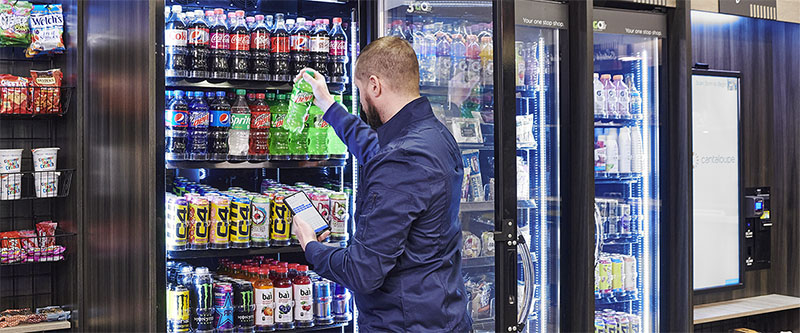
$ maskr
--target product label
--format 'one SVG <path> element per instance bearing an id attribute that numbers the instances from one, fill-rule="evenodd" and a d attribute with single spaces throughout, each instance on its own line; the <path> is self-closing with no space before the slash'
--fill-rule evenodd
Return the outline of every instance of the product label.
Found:
<path id="1" fill-rule="evenodd" d="M 250 129 L 266 129 L 270 127 L 270 112 L 251 112 L 251 122 Z"/>
<path id="2" fill-rule="evenodd" d="M 295 284 L 294 286 L 295 313 L 294 311 L 295 320 L 302 321 L 313 321 L 312 300 L 312 291 L 311 284 Z"/>
<path id="3" fill-rule="evenodd" d="M 308 51 L 309 49 L 309 37 L 305 35 L 293 35 L 290 40 L 290 44 L 292 52 L 293 51 Z"/>
<path id="4" fill-rule="evenodd" d="M 193 46 L 207 46 L 209 43 L 209 29 L 200 27 L 190 28 L 188 34 L 188 39 L 187 44 Z"/>
<path id="5" fill-rule="evenodd" d="M 289 239 L 290 233 L 290 227 L 291 219 L 290 210 L 284 202 L 276 202 L 272 205 L 271 222 L 271 239 L 276 240 L 285 240 Z"/>
<path id="6" fill-rule="evenodd" d="M 272 36 L 270 44 L 271 48 L 271 53 L 288 53 L 290 50 L 290 37 L 276 37 Z"/>
<path id="7" fill-rule="evenodd" d="M 190 127 L 195 128 L 208 128 L 210 120 L 210 116 L 209 112 L 205 111 L 197 111 L 189 113 L 190 119 Z"/>
<path id="8" fill-rule="evenodd" d="M 230 35 L 227 33 L 211 33 L 209 41 L 209 49 L 229 49 L 230 43 Z"/>
<path id="9" fill-rule="evenodd" d="M 257 326 L 270 326 L 274 325 L 275 320 L 273 312 L 275 307 L 274 296 L 274 290 L 271 286 L 266 288 L 259 288 L 255 289 L 255 299 L 256 311 L 255 322 Z"/>
<path id="10" fill-rule="evenodd" d="M 286 114 L 279 113 L 273 113 L 272 115 L 271 113 L 272 122 L 271 127 L 276 128 L 280 128 L 282 127 L 286 117 Z"/>
<path id="11" fill-rule="evenodd" d="M 188 323 L 190 310 L 189 299 L 189 291 L 184 289 L 179 291 L 167 290 L 167 321 L 187 321 L 187 327 Z"/>
<path id="12" fill-rule="evenodd" d="M 255 242 L 255 240 L 262 241 L 267 241 L 269 238 L 269 216 L 270 210 L 269 203 L 256 203 L 252 205 L 251 221 L 252 219 L 251 232 L 251 237 Z"/>
<path id="13" fill-rule="evenodd" d="M 315 128 L 325 128 L 329 126 L 329 124 L 325 121 L 323 119 L 324 114 L 318 114 L 313 116 L 313 123 Z"/>
<path id="14" fill-rule="evenodd" d="M 275 323 L 289 323 L 293 322 L 292 299 L 292 290 L 291 286 L 286 288 L 274 288 L 275 292 L 275 303 L 276 307 L 275 316 Z"/>
<path id="15" fill-rule="evenodd" d="M 209 123 L 211 127 L 230 127 L 230 111 L 217 111 L 213 110 L 209 112 L 210 116 Z"/>
<path id="16" fill-rule="evenodd" d="M 309 103 L 313 101 L 314 97 L 313 93 L 307 92 L 297 89 L 293 89 L 293 90 L 290 96 L 290 101 L 297 104 L 305 104 Z"/>
<path id="17" fill-rule="evenodd" d="M 342 39 L 336 40 L 331 39 L 333 40 L 330 40 L 330 55 L 333 56 L 342 56 L 346 55 L 346 40 Z"/>
<path id="18" fill-rule="evenodd" d="M 312 203 L 323 218 L 330 224 L 331 220 L 330 208 L 329 201 L 327 200 L 312 200 Z"/>
<path id="19" fill-rule="evenodd" d="M 187 46 L 187 31 L 182 29 L 165 29 L 165 46 Z"/>
<path id="20" fill-rule="evenodd" d="M 165 111 L 165 125 L 168 127 L 188 127 L 188 110 L 175 110 L 169 109 Z"/>
<path id="21" fill-rule="evenodd" d="M 312 36 L 311 38 L 310 51 L 317 53 L 330 53 L 330 40 L 328 36 Z"/>
<path id="22" fill-rule="evenodd" d="M 270 35 L 265 31 L 254 31 L 251 35 L 250 39 L 251 43 L 250 49 L 254 50 L 265 50 L 270 51 Z"/>
<path id="23" fill-rule="evenodd" d="M 212 221 L 209 226 L 211 230 L 210 243 L 215 244 L 227 244 L 229 241 L 229 237 L 228 233 L 229 227 L 229 223 L 224 221 Z"/>
<path id="24" fill-rule="evenodd" d="M 241 114 L 231 113 L 231 130 L 249 130 L 250 122 L 250 114 Z"/>
<path id="25" fill-rule="evenodd" d="M 347 200 L 337 200 L 331 199 L 331 226 L 330 224 L 332 234 L 346 234 L 346 224 L 348 217 Z"/>
<path id="26" fill-rule="evenodd" d="M 250 34 L 230 34 L 230 50 L 235 51 L 249 51 L 250 47 Z"/>

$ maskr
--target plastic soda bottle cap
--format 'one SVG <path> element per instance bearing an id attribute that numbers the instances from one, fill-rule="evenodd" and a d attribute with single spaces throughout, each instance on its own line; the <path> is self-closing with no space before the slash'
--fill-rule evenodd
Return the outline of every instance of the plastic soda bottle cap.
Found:
<path id="1" fill-rule="evenodd" d="M 266 275 L 269 274 L 270 270 L 267 268 L 262 268 L 258 270 L 258 274 L 262 275 Z"/>
<path id="2" fill-rule="evenodd" d="M 242 96 L 246 94 L 246 91 L 243 89 L 237 89 L 236 92 L 237 95 L 242 95 Z"/>
<path id="3" fill-rule="evenodd" d="M 297 268 L 297 270 L 302 272 L 303 271 L 308 271 L 308 266 L 306 265 L 298 265 Z"/>

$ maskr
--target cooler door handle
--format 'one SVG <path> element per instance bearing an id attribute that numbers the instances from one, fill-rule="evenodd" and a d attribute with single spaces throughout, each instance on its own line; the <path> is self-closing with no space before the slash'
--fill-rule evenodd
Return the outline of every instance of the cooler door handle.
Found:
<path id="1" fill-rule="evenodd" d="M 518 327 L 524 327 L 525 323 L 531 312 L 534 294 L 533 261 L 529 248 L 522 236 L 518 236 L 518 250 L 522 257 L 523 265 L 524 296 L 521 308 L 518 314 Z"/>

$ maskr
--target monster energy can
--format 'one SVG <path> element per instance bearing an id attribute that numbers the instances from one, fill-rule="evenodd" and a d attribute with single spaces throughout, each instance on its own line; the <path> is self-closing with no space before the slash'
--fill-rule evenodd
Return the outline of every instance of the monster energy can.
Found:
<path id="1" fill-rule="evenodd" d="M 252 284 L 248 281 L 236 279 L 232 281 L 234 298 L 234 326 L 237 332 L 253 332 L 255 325 L 254 309 L 255 311 L 253 296 L 254 290 Z"/>
<path id="2" fill-rule="evenodd" d="M 213 285 L 209 271 L 207 267 L 196 267 L 194 275 L 193 286 L 190 291 L 191 304 L 192 326 L 195 333 L 210 333 L 214 332 L 213 315 L 214 310 L 212 306 L 213 290 L 212 292 Z"/>

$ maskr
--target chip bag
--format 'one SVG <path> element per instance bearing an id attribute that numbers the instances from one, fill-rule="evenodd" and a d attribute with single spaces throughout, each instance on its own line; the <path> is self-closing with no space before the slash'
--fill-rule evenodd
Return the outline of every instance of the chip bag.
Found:
<path id="1" fill-rule="evenodd" d="M 0 114 L 25 114 L 30 113 L 28 106 L 28 88 L 29 81 L 27 78 L 14 76 L 9 74 L 2 74 L 0 77 Z"/>
<path id="2" fill-rule="evenodd" d="M 64 49 L 63 36 L 63 21 L 62 8 L 60 4 L 53 4 L 51 5 L 34 5 L 30 18 L 31 40 L 30 44 L 25 53 L 26 57 L 31 58 L 38 54 L 46 53 L 53 54 L 63 53 Z"/>
<path id="3" fill-rule="evenodd" d="M 31 70 L 31 89 L 31 100 L 30 104 L 32 113 L 37 114 L 56 114 L 60 112 L 60 89 L 63 73 L 58 69 L 50 69 L 52 70 L 41 71 Z"/>
<path id="4" fill-rule="evenodd" d="M 25 1 L 20 1 L 0 0 L 0 46 L 10 46 L 27 47 L 30 43 L 30 30 L 29 21 L 32 8 L 32 3 Z"/>

